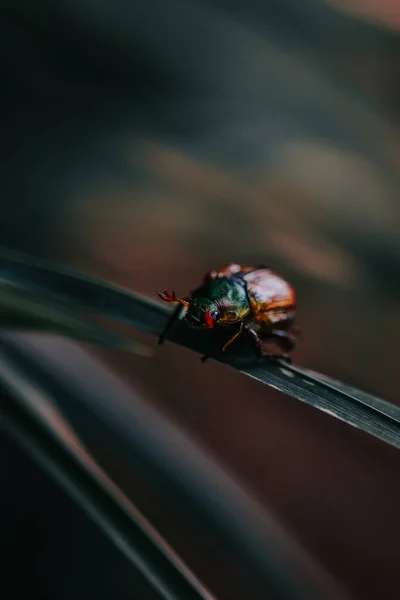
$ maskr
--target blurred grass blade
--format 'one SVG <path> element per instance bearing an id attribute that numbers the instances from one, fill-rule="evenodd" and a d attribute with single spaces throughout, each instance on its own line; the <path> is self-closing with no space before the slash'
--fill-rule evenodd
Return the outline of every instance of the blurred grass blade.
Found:
<path id="1" fill-rule="evenodd" d="M 59 302 L 76 310 L 82 309 L 90 311 L 92 315 L 127 324 L 140 330 L 158 336 L 172 313 L 170 307 L 104 282 L 70 270 L 57 268 L 43 262 L 3 248 L 0 252 L 0 276 L 12 283 L 24 284 L 39 293 L 44 293 L 55 302 Z M 359 390 L 315 372 L 277 362 L 266 361 L 262 364 L 254 364 L 253 356 L 243 348 L 241 353 L 231 353 L 216 359 L 239 370 L 243 373 L 282 392 L 314 407 L 395 447 L 400 449 L 400 408 Z M 221 334 L 217 331 L 199 331 L 189 330 L 182 321 L 178 321 L 168 335 L 169 340 L 203 354 L 213 355 Z"/>
<path id="2" fill-rule="evenodd" d="M 56 405 L 52 396 L 46 396 L 38 385 L 25 385 L 25 379 L 19 372 L 9 368 L 5 361 L 1 366 L 6 389 L 10 389 L 11 393 L 0 390 L 0 430 L 16 441 L 94 522 L 108 539 L 116 546 L 129 562 L 147 581 L 150 587 L 157 591 L 157 598 L 168 600 L 216 600 L 215 596 L 211 594 L 136 507 L 113 482 L 86 450 L 60 411 L 53 411 Z M 50 419 L 54 412 L 56 419 Z M 41 408 L 41 418 L 37 417 Z"/>
<path id="3" fill-rule="evenodd" d="M 106 509 L 102 490 L 95 491 L 89 480 L 95 479 L 121 507 L 113 509 L 114 530 L 113 540 L 126 539 L 123 550 L 134 547 L 147 564 L 154 563 L 153 575 L 161 575 L 159 549 L 164 551 L 186 579 L 190 579 L 203 599 L 204 585 L 199 590 L 199 583 L 160 537 L 155 538 L 137 504 L 147 506 L 148 498 L 155 497 L 165 518 L 157 521 L 160 528 L 170 530 L 171 510 L 167 507 L 173 507 L 172 517 L 177 516 L 178 531 L 183 527 L 189 545 L 194 543 L 197 557 L 216 545 L 215 565 L 228 556 L 228 564 L 240 564 L 234 578 L 236 582 L 243 577 L 245 585 L 234 597 L 252 600 L 278 599 L 283 600 L 342 600 L 349 598 L 348 594 L 286 529 L 266 506 L 258 502 L 251 492 L 210 453 L 196 443 L 188 433 L 126 384 L 101 361 L 83 348 L 64 339 L 47 339 L 39 336 L 0 334 L 0 397 L 2 386 L 10 402 L 0 400 L 0 425 L 10 416 L 14 425 L 23 425 L 22 420 L 38 427 L 72 458 L 76 459 L 86 470 L 81 489 L 87 501 L 94 501 L 98 509 Z M 108 508 L 97 523 L 107 536 L 112 515 Z M 213 573 L 208 581 L 212 588 L 222 575 L 211 567 Z M 29 428 L 29 434 L 34 434 L 33 446 L 37 448 L 44 439 Z M 138 528 L 152 538 L 155 548 L 149 548 Z M 163 570 L 171 585 L 177 579 L 171 569 Z M 69 482 L 65 491 L 71 491 L 72 468 L 66 466 Z M 51 462 L 58 456 L 53 446 L 46 453 Z M 228 591 L 221 597 L 230 599 L 229 591 L 235 589 L 227 576 Z M 134 528 L 125 520 L 129 513 L 138 526 Z M 202 535 L 207 541 L 205 546 L 197 533 L 200 522 Z M 192 597 L 188 590 L 181 596 L 187 600 Z M 112 482 L 106 473 L 113 473 Z M 171 543 L 177 537 L 172 533 Z"/>
<path id="4" fill-rule="evenodd" d="M 24 254 L 0 246 L 0 277 L 12 283 L 27 286 L 32 290 L 42 293 L 76 310 L 86 310 L 111 320 L 130 325 L 148 333 L 156 334 L 164 327 L 166 316 L 170 315 L 170 307 L 160 305 L 160 303 L 132 293 L 119 287 L 110 284 L 103 280 L 79 273 Z"/>
<path id="5" fill-rule="evenodd" d="M 55 302 L 45 296 L 19 286 L 6 284 L 0 280 L 0 330 L 43 332 L 62 335 L 74 340 L 112 348 L 122 349 L 128 351 L 147 356 L 150 354 L 150 348 L 135 341 L 128 340 L 86 316 L 79 315 L 59 302 Z"/>

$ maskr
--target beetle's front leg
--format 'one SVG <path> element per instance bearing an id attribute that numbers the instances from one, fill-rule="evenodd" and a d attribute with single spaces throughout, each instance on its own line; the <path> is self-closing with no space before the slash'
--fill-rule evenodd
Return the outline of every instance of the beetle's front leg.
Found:
<path id="1" fill-rule="evenodd" d="M 221 351 L 223 354 L 229 346 L 237 339 L 244 329 L 244 325 L 243 322 L 241 322 L 238 329 L 232 337 L 222 346 Z M 210 357 L 206 355 L 201 358 L 201 362 L 206 362 Z"/>
<path id="2" fill-rule="evenodd" d="M 180 315 L 184 308 L 181 304 L 178 304 L 175 309 L 172 313 L 159 337 L 158 342 L 159 346 L 163 344 L 168 334 L 177 320 L 178 320 Z"/>
<path id="3" fill-rule="evenodd" d="M 243 322 L 241 322 L 238 331 L 222 346 L 221 351 L 224 352 L 225 352 L 228 347 L 236 340 L 241 333 L 243 329 Z"/>

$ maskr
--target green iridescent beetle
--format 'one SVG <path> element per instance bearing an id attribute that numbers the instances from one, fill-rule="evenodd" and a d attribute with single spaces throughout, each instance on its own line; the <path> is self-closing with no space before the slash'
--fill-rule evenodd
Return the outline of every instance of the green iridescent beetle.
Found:
<path id="1" fill-rule="evenodd" d="M 181 304 L 187 308 L 184 318 L 191 326 L 206 328 L 220 327 L 232 329 L 232 335 L 221 349 L 222 353 L 242 334 L 248 335 L 257 357 L 282 358 L 290 362 L 289 354 L 295 349 L 297 339 L 295 334 L 300 332 L 293 326 L 296 310 L 296 300 L 294 288 L 281 277 L 265 266 L 250 266 L 231 263 L 209 272 L 205 275 L 202 285 L 192 292 L 190 297 L 182 299 L 177 298 L 174 291 L 171 295 L 166 291 L 157 295 L 164 301 Z M 263 353 L 263 342 L 274 341 L 283 352 L 282 354 Z M 177 315 L 173 315 L 159 338 L 159 343 L 162 344 Z M 203 356 L 203 361 L 209 357 Z"/>

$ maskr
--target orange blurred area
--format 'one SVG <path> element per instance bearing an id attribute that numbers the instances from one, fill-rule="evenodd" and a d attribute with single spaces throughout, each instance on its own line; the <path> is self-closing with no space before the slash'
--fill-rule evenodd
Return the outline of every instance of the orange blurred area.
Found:
<path id="1" fill-rule="evenodd" d="M 398 29 L 400 25 L 400 8 L 398 2 L 395 0 L 385 0 L 381 1 L 373 0 L 351 0 L 347 1 L 339 0 L 333 0 L 333 3 L 341 9 L 354 15 L 374 22 L 380 24 L 387 26 L 394 29 Z"/>

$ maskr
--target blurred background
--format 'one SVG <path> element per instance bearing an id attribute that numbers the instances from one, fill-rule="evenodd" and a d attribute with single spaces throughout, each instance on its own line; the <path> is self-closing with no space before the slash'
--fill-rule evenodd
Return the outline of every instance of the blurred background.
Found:
<path id="1" fill-rule="evenodd" d="M 330 1 L 326 0 L 138 0 L 134 2 L 98 0 L 40 0 L 34 4 L 18 0 L 3 0 L 1 22 L 1 191 L 0 236 L 2 244 L 94 274 L 153 298 L 164 287 L 184 295 L 198 284 L 204 272 L 225 262 L 266 263 L 293 283 L 298 292 L 298 324 L 305 332 L 293 357 L 297 363 L 335 377 L 399 404 L 398 340 L 400 333 L 400 209 L 398 198 L 400 175 L 399 99 L 400 8 L 391 0 Z M 394 598 L 400 582 L 398 555 L 399 453 L 367 436 L 216 363 L 205 366 L 189 351 L 167 344 L 150 359 L 103 351 L 97 353 L 159 409 L 170 416 L 246 486 L 357 598 Z M 139 337 L 155 347 L 153 338 Z M 159 513 L 154 500 L 154 521 Z"/>

